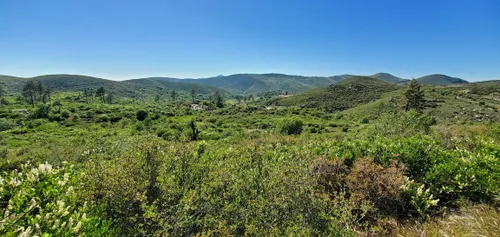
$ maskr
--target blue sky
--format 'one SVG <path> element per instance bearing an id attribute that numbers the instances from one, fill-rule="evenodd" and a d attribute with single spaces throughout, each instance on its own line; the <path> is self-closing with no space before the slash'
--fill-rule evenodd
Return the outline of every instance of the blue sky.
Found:
<path id="1" fill-rule="evenodd" d="M 500 79 L 500 0 L 490 0 L 315 0 L 138 0 L 134 1 L 118 0 L 0 0 L 0 74 L 23 76 L 60 73 L 83 74 L 119 80 L 145 76 L 206 77 L 222 74 L 274 72 L 292 74 L 327 76 L 347 73 L 364 75 L 385 72 L 407 78 L 440 73 L 472 80 Z"/>

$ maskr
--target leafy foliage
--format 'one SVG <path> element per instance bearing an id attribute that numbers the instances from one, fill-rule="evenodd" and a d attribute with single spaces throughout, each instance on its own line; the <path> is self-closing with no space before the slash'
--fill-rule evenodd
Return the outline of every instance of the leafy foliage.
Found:
<path id="1" fill-rule="evenodd" d="M 53 107 L 40 103 L 34 108 L 13 96 L 6 96 L 7 103 L 0 108 L 0 169 L 2 173 L 0 217 L 5 218 L 16 212 L 15 219 L 6 219 L 0 227 L 3 235 L 11 236 L 29 232 L 33 235 L 71 236 L 79 233 L 92 236 L 112 235 L 117 236 L 221 236 L 278 236 L 350 236 L 358 234 L 384 235 L 399 228 L 399 223 L 424 223 L 440 214 L 462 207 L 464 203 L 481 203 L 493 207 L 498 203 L 500 191 L 500 129 L 494 108 L 499 105 L 494 94 L 483 85 L 467 85 L 456 87 L 422 87 L 428 101 L 422 112 L 404 110 L 403 88 L 373 79 L 352 78 L 336 85 L 351 93 L 360 88 L 373 91 L 369 100 L 361 95 L 353 100 L 348 110 L 333 113 L 323 107 L 277 106 L 272 100 L 295 97 L 279 93 L 231 98 L 224 94 L 224 108 L 219 108 L 201 92 L 197 103 L 208 106 L 198 110 L 192 109 L 190 96 L 182 92 L 176 100 L 155 100 L 154 96 L 134 99 L 115 94 L 112 104 L 103 103 L 79 92 L 53 92 Z M 31 172 L 49 169 L 45 160 L 58 167 L 36 181 L 30 181 Z M 488 120 L 471 119 L 459 112 L 471 110 L 490 115 Z M 44 213 L 52 213 L 46 223 L 37 218 L 38 207 L 29 212 L 32 198 Z M 64 208 L 70 214 L 59 213 L 59 201 L 64 201 Z M 81 225 L 77 233 L 73 233 L 79 220 Z M 9 209 L 8 202 L 18 203 Z M 51 229 L 58 219 L 58 228 Z"/>
<path id="2" fill-rule="evenodd" d="M 0 177 L 0 198 L 2 202 L 0 228 L 0 232 L 4 236 L 30 236 L 34 235 L 43 236 L 49 236 L 53 235 L 62 236 L 70 236 L 86 234 L 90 235 L 95 234 L 105 234 L 111 222 L 105 221 L 101 221 L 99 217 L 93 215 L 88 202 L 85 202 L 79 199 L 78 194 L 81 190 L 81 185 L 78 181 L 79 175 L 72 166 L 66 165 L 60 168 L 54 168 L 49 163 L 41 164 L 37 167 L 33 167 L 28 163 L 19 171 L 4 172 Z"/>
<path id="3" fill-rule="evenodd" d="M 280 121 L 281 122 L 277 125 L 280 133 L 290 135 L 294 135 L 301 134 L 302 132 L 303 122 L 299 119 L 284 119 Z"/>

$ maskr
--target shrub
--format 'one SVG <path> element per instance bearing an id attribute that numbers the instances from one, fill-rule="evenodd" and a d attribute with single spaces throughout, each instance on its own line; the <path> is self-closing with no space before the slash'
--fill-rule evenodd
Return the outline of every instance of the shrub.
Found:
<path id="1" fill-rule="evenodd" d="M 438 205 L 439 199 L 434 199 L 433 194 L 430 193 L 430 189 L 425 189 L 425 185 L 416 183 L 412 180 L 407 178 L 402 186 L 402 196 L 406 204 L 406 209 L 413 213 L 417 214 L 421 217 L 426 218 L 430 213 L 431 208 Z"/>
<path id="2" fill-rule="evenodd" d="M 16 124 L 14 121 L 8 119 L 2 118 L 0 118 L 0 131 L 5 131 L 13 128 L 17 125 Z"/>
<path id="3" fill-rule="evenodd" d="M 49 118 L 49 114 L 51 109 L 50 105 L 42 105 L 36 109 L 32 116 L 34 118 Z"/>
<path id="4" fill-rule="evenodd" d="M 137 112 L 136 115 L 137 120 L 142 121 L 144 121 L 148 116 L 148 112 L 143 110 L 141 110 Z"/>
<path id="5" fill-rule="evenodd" d="M 61 116 L 64 118 L 69 118 L 71 114 L 68 110 L 65 110 L 61 112 Z"/>
<path id="6" fill-rule="evenodd" d="M 375 134 L 382 136 L 410 136 L 418 134 L 429 134 L 431 126 L 436 124 L 436 120 L 431 116 L 419 114 L 419 113 L 413 110 L 408 112 L 401 112 L 397 114 L 390 113 L 382 115 L 380 119 L 376 122 L 375 127 Z"/>
<path id="7" fill-rule="evenodd" d="M 314 170 L 318 175 L 318 183 L 328 194 L 334 195 L 340 192 L 345 189 L 346 183 L 346 178 L 349 171 L 347 167 L 344 164 L 342 160 L 337 158 L 332 159 L 320 158 L 318 160 Z"/>
<path id="8" fill-rule="evenodd" d="M 364 201 L 367 200 L 373 203 L 380 211 L 387 212 L 399 211 L 397 209 L 400 195 L 400 188 L 404 182 L 404 172 L 405 166 L 394 161 L 391 162 L 390 166 L 386 168 L 381 165 L 375 163 L 372 158 L 363 158 L 356 161 L 346 179 L 347 181 L 347 186 L 353 201 L 360 204 Z"/>
<path id="9" fill-rule="evenodd" d="M 48 118 L 50 119 L 48 120 L 53 121 L 62 121 L 64 120 L 62 116 L 59 114 L 54 114 Z"/>
<path id="10" fill-rule="evenodd" d="M 146 127 L 143 122 L 137 121 L 134 126 L 134 129 L 137 131 L 143 131 L 145 128 Z"/>
<path id="11" fill-rule="evenodd" d="M 0 151 L 0 158 L 5 158 L 3 159 L 7 158 L 9 151 L 8 149 L 4 149 Z"/>
<path id="12" fill-rule="evenodd" d="M 109 115 L 105 114 L 100 114 L 99 116 L 98 114 L 97 121 L 98 122 L 109 122 L 110 120 L 110 119 Z"/>
<path id="13" fill-rule="evenodd" d="M 30 121 L 29 121 L 26 126 L 31 129 L 34 128 L 38 127 L 42 125 L 48 121 L 45 119 L 35 119 Z"/>
<path id="14" fill-rule="evenodd" d="M 75 122 L 81 121 L 79 120 L 81 119 L 80 116 L 78 114 L 74 114 L 73 117 L 72 121 L 73 120 Z"/>
<path id="15" fill-rule="evenodd" d="M 118 114 L 113 114 L 110 118 L 110 122 L 115 123 L 121 120 L 122 118 L 122 116 Z"/>
<path id="16" fill-rule="evenodd" d="M 56 169 L 47 163 L 32 168 L 30 164 L 23 165 L 21 171 L 4 172 L 0 177 L 0 199 L 6 206 L 0 210 L 0 232 L 7 236 L 55 236 L 94 235 L 98 233 L 106 233 L 111 223 L 98 217 L 93 216 L 93 207 L 78 197 L 81 190 L 79 183 L 79 174 L 68 165 Z"/>
<path id="17" fill-rule="evenodd" d="M 290 135 L 294 135 L 301 134 L 302 132 L 303 123 L 301 120 L 297 119 L 284 119 L 278 123 L 278 129 L 280 133 Z"/>

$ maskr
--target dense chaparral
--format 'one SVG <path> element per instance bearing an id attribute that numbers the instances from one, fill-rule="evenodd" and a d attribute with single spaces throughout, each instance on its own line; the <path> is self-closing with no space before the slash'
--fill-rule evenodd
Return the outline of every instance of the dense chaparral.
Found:
<path id="1" fill-rule="evenodd" d="M 455 235 L 467 233 L 461 222 L 444 227 L 440 221 L 461 213 L 472 213 L 479 208 L 490 216 L 499 216 L 498 207 L 500 200 L 500 121 L 498 93 L 490 84 L 451 86 L 420 86 L 414 80 L 407 85 L 394 85 L 371 78 L 355 77 L 335 86 L 291 96 L 279 94 L 234 96 L 215 91 L 213 96 L 197 96 L 196 91 L 177 97 L 174 90 L 170 95 L 154 94 L 142 99 L 109 93 L 103 86 L 96 93 L 37 89 L 36 82 L 19 92 L 2 93 L 0 115 L 0 236 L 296 236 L 355 236 L 360 235 L 417 236 L 421 233 L 436 233 L 439 228 Z M 477 222 L 477 232 L 493 236 L 499 233 L 494 224 Z M 352 90 L 372 91 L 353 101 Z"/>

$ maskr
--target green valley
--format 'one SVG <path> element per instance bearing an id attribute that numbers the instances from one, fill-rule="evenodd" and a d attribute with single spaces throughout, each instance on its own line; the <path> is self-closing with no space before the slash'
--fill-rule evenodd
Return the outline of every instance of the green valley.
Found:
<path id="1" fill-rule="evenodd" d="M 421 79 L 411 82 L 384 73 L 372 76 L 307 77 L 276 74 L 240 74 L 220 78 L 196 79 L 148 78 L 123 81 L 113 81 L 92 77 L 68 75 L 53 75 L 30 78 L 1 77 L 0 126 L 0 198 L 1 212 L 0 233 L 4 236 L 15 236 L 28 232 L 48 236 L 320 236 L 419 236 L 423 233 L 445 233 L 457 236 L 467 235 L 469 228 L 485 236 L 499 235 L 494 220 L 499 217 L 500 171 L 500 81 L 440 85 L 444 82 L 421 84 Z M 462 218 L 475 218 L 483 220 L 467 224 Z"/>

